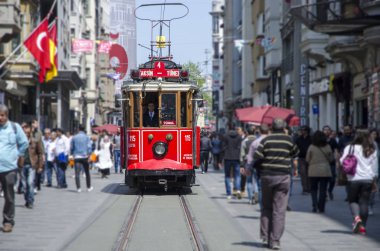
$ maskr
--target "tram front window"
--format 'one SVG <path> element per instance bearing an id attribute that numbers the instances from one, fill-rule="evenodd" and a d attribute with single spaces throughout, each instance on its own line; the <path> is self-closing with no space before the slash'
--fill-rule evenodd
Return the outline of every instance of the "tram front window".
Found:
<path id="1" fill-rule="evenodd" d="M 176 94 L 162 94 L 161 99 L 161 125 L 166 126 L 177 126 L 176 117 Z"/>
<path id="2" fill-rule="evenodd" d="M 143 126 L 146 127 L 158 127 L 158 114 L 156 110 L 156 108 L 154 102 L 149 102 L 148 105 L 148 110 L 144 113 L 143 118 Z"/>

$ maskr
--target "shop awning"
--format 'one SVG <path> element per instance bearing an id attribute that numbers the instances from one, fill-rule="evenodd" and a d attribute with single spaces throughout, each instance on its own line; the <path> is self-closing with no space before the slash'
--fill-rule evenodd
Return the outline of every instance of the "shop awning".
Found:
<path id="1" fill-rule="evenodd" d="M 266 124 L 271 125 L 274 118 L 279 118 L 284 119 L 289 125 L 293 126 L 299 124 L 299 118 L 295 115 L 295 111 L 291 109 L 281 108 L 283 107 L 277 107 L 269 105 L 264 106 L 260 106 L 252 107 L 238 109 L 234 110 L 239 121 L 244 122 L 249 122 L 257 125 Z"/>

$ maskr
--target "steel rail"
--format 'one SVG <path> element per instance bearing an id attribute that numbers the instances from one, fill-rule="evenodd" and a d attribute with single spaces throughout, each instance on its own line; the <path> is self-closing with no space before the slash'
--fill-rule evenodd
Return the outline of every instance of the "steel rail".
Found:
<path id="1" fill-rule="evenodd" d="M 191 235 L 192 235 L 195 247 L 195 250 L 200 251 L 208 251 L 208 248 L 205 242 L 195 221 L 195 218 L 191 212 L 186 199 L 184 195 L 179 195 L 180 203 L 185 215 L 186 220 L 190 229 Z"/>
<path id="2" fill-rule="evenodd" d="M 131 235 L 134 223 L 135 223 L 141 203 L 142 203 L 143 195 L 139 195 L 136 199 L 132 208 L 130 215 L 123 225 L 119 234 L 119 236 L 114 246 L 113 250 L 116 251 L 122 251 L 126 250 L 127 247 L 130 240 Z"/>

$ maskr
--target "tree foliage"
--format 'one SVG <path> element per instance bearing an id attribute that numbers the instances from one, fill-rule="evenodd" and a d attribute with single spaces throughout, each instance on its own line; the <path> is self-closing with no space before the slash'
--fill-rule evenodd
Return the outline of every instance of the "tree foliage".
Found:
<path id="1" fill-rule="evenodd" d="M 197 84 L 200 88 L 204 86 L 205 80 L 204 76 L 201 75 L 201 69 L 200 65 L 192 62 L 187 62 L 189 63 L 186 63 L 182 66 L 185 71 L 186 69 L 189 73 L 189 80 L 192 81 L 196 82 Z"/>

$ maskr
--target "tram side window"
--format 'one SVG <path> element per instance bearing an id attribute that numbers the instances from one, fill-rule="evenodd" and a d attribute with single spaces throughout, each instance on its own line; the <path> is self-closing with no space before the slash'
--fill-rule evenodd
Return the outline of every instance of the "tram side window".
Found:
<path id="1" fill-rule="evenodd" d="M 168 94 L 162 94 L 161 99 L 161 124 L 164 126 L 176 126 L 176 94 L 172 93 Z"/>
<path id="2" fill-rule="evenodd" d="M 187 97 L 186 92 L 182 92 L 181 95 L 181 127 L 187 127 Z"/>
<path id="3" fill-rule="evenodd" d="M 133 127 L 140 127 L 140 99 L 139 94 L 138 92 L 134 92 L 133 95 L 133 104 L 134 110 L 133 108 L 134 123 Z"/>

